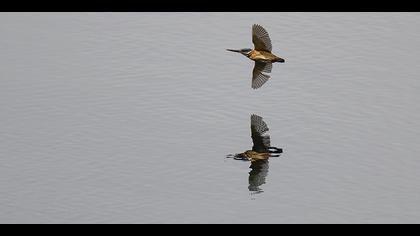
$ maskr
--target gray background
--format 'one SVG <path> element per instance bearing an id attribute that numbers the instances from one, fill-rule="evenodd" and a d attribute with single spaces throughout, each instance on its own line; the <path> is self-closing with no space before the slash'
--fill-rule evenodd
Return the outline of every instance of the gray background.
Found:
<path id="1" fill-rule="evenodd" d="M 420 223 L 420 135 L 419 88 L 420 14 L 416 13 L 365 13 L 0 13 L 0 223 Z M 284 152 L 280 158 L 270 159 L 268 172 L 260 194 L 248 190 L 249 163 L 224 158 L 229 154 L 241 152 L 251 148 L 250 114 L 260 115 L 269 126 L 272 145 L 283 148 Z M 286 63 L 274 65 L 271 79 L 259 90 L 251 90 L 251 75 L 253 62 L 238 54 L 227 52 L 226 48 L 252 47 L 251 26 L 255 23 L 263 25 L 271 36 L 274 54 L 286 59 Z"/>

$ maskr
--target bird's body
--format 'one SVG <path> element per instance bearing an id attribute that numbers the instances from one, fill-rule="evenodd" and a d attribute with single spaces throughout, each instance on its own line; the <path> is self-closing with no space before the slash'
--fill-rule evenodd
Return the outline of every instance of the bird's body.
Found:
<path id="1" fill-rule="evenodd" d="M 250 161 L 253 162 L 264 160 L 270 159 L 269 158 L 271 154 L 269 152 L 265 153 L 260 153 L 255 151 L 249 150 L 248 150 L 241 154 L 245 157 Z"/>
<path id="2" fill-rule="evenodd" d="M 264 51 L 252 50 L 247 56 L 250 60 L 266 63 L 270 63 L 279 62 L 280 58 L 273 54 L 269 52 Z"/>
<path id="3" fill-rule="evenodd" d="M 270 73 L 272 68 L 272 63 L 278 62 L 282 63 L 286 61 L 285 60 L 271 53 L 272 49 L 271 41 L 269 36 L 266 30 L 261 26 L 255 23 L 252 28 L 252 41 L 254 45 L 254 49 L 245 48 L 237 50 L 231 49 L 226 49 L 229 51 L 240 53 L 245 56 L 254 61 L 255 61 L 255 65 L 253 71 L 252 84 L 252 88 L 256 89 L 262 86 L 271 76 L 261 73 L 263 72 Z"/>

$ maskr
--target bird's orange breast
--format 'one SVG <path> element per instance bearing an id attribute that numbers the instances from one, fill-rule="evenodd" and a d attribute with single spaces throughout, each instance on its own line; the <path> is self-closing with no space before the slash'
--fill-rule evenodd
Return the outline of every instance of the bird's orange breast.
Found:
<path id="1" fill-rule="evenodd" d="M 273 54 L 269 52 L 263 51 L 252 50 L 249 54 L 248 56 L 251 60 L 258 61 L 274 61 L 279 58 Z"/>

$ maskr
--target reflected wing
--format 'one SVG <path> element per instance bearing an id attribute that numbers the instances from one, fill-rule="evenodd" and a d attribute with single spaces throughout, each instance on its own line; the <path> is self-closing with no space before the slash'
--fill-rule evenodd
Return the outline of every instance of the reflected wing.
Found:
<path id="1" fill-rule="evenodd" d="M 270 77 L 271 76 L 262 73 L 262 72 L 266 72 L 270 73 L 272 69 L 272 63 L 267 63 L 256 61 L 253 69 L 252 84 L 252 88 L 255 89 L 260 88 L 263 84 L 267 82 Z"/>
<path id="2" fill-rule="evenodd" d="M 270 142 L 270 136 L 265 134 L 269 129 L 267 125 L 262 119 L 261 117 L 254 114 L 252 114 L 251 117 L 251 135 L 253 142 L 253 146 L 252 150 L 261 153 L 269 152 Z"/>
<path id="3" fill-rule="evenodd" d="M 266 183 L 266 178 L 268 174 L 268 171 L 269 165 L 267 160 L 257 162 L 253 162 L 250 167 L 252 169 L 249 173 L 249 177 L 248 179 L 249 185 L 248 187 L 249 191 L 255 192 L 258 193 L 263 191 L 260 187 L 260 186 Z"/>
<path id="4" fill-rule="evenodd" d="M 272 47 L 271 40 L 270 40 L 268 32 L 261 26 L 257 24 L 254 24 L 252 28 L 252 41 L 254 45 L 255 50 L 258 50 L 270 52 L 272 51 Z"/>

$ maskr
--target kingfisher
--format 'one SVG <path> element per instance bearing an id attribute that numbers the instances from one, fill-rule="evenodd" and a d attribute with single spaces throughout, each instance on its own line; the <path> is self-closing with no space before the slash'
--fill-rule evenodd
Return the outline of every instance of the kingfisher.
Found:
<path id="1" fill-rule="evenodd" d="M 255 89 L 260 88 L 271 77 L 268 75 L 262 72 L 271 73 L 272 67 L 272 63 L 278 62 L 284 64 L 285 60 L 271 53 L 272 49 L 272 44 L 268 33 L 261 25 L 255 24 L 252 27 L 252 41 L 254 45 L 254 49 L 246 48 L 241 49 L 237 50 L 233 49 L 226 49 L 229 51 L 240 53 L 245 56 L 256 62 L 253 69 L 252 82 L 252 88 Z"/>

